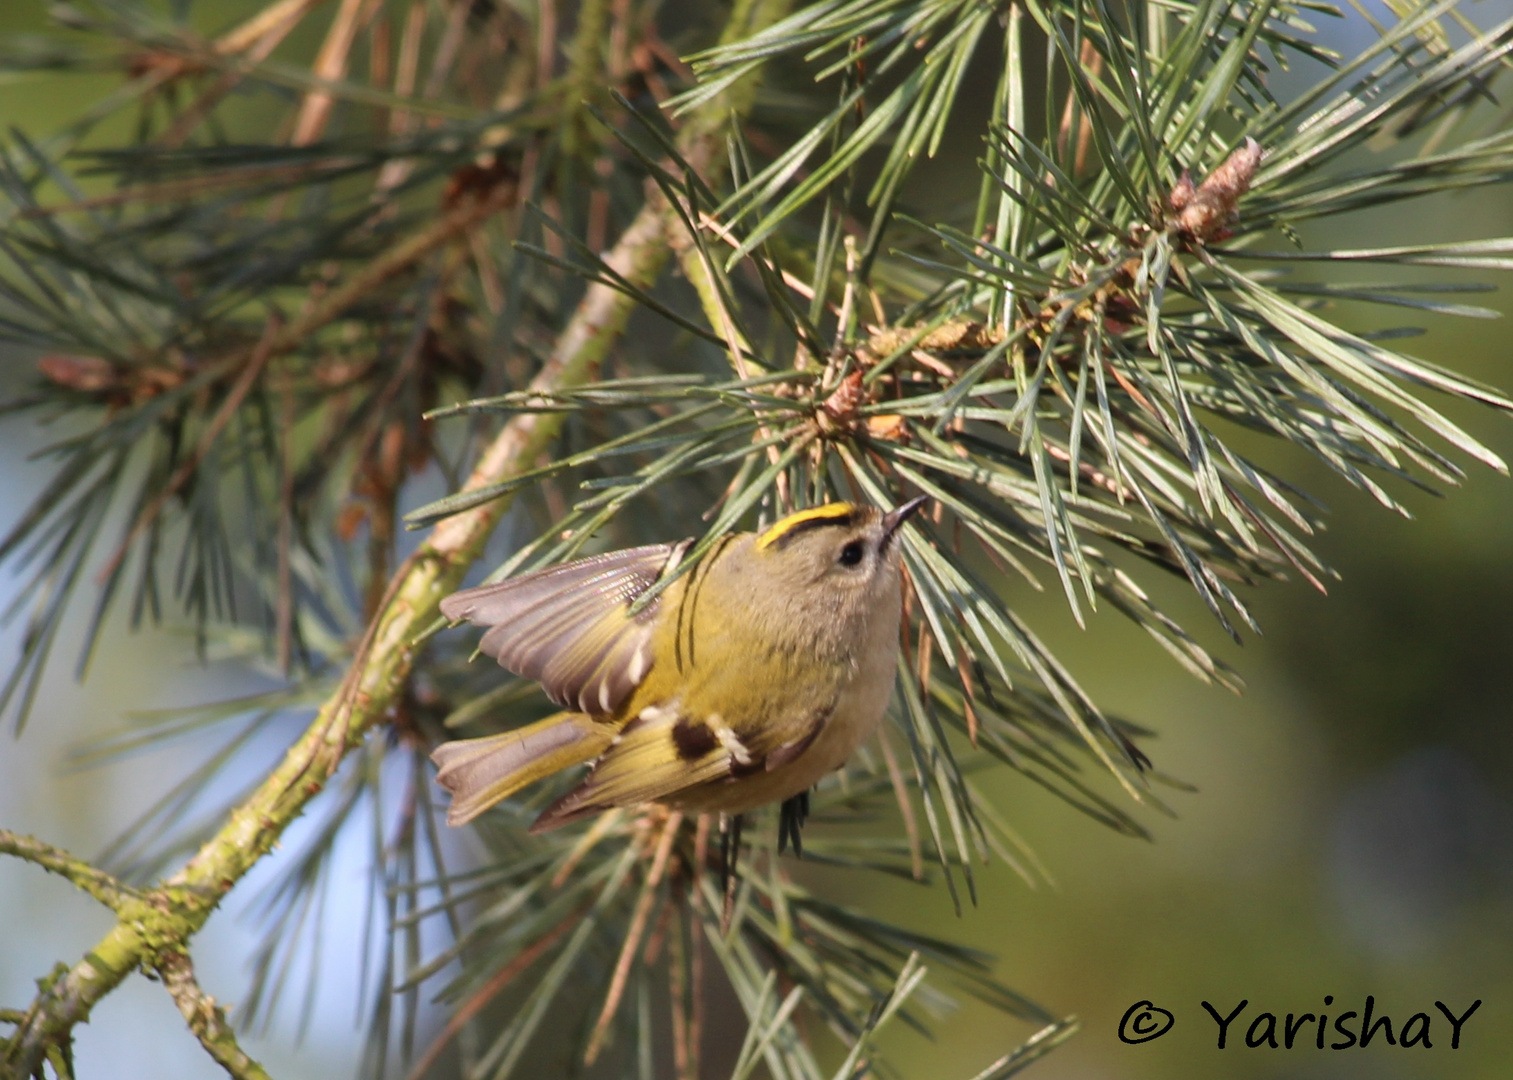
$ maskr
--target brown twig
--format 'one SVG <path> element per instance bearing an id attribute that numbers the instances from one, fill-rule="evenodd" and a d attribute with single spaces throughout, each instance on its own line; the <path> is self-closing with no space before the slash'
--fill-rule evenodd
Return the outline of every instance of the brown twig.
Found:
<path id="1" fill-rule="evenodd" d="M 294 609 L 292 555 L 294 535 L 293 495 L 294 491 L 294 452 L 295 400 L 290 373 L 286 372 L 280 390 L 279 424 L 282 447 L 279 488 L 277 546 L 276 554 L 278 580 L 275 619 L 275 636 L 279 671 L 288 674 L 292 660 L 293 616 Z"/>
<path id="2" fill-rule="evenodd" d="M 963 703 L 969 741 L 975 748 L 978 744 L 979 720 L 973 704 L 977 693 L 972 678 L 971 658 L 968 654 L 965 644 L 957 639 L 957 661 L 964 693 Z"/>
<path id="3" fill-rule="evenodd" d="M 619 824 L 625 812 L 620 808 L 615 808 L 598 816 L 569 852 L 561 866 L 551 880 L 551 887 L 555 889 L 561 888 L 584 858 L 600 840 Z"/>
<path id="4" fill-rule="evenodd" d="M 691 1080 L 698 1080 L 700 1073 L 701 1050 L 706 1000 L 704 992 L 705 953 L 702 920 L 692 920 L 690 927 L 690 944 L 692 952 L 690 967 L 691 997 L 690 1020 L 687 1033 L 688 1047 L 688 1074 Z"/>
<path id="5" fill-rule="evenodd" d="M 332 290 L 285 327 L 278 326 L 276 318 L 271 316 L 262 341 L 253 349 L 238 379 L 207 427 L 195 451 L 152 502 L 142 512 L 125 539 L 100 572 L 99 581 L 109 580 L 141 533 L 161 511 L 170 497 L 188 480 L 235 411 L 269 359 L 305 343 L 310 336 L 335 319 L 390 278 L 402 272 L 429 253 L 466 233 L 469 229 L 516 198 L 514 185 L 500 185 L 481 199 L 465 202 L 429 227 L 395 245 L 339 287 Z"/>
<path id="6" fill-rule="evenodd" d="M 1060 154 L 1065 160 L 1075 117 L 1077 128 L 1071 174 L 1074 178 L 1084 170 L 1092 133 L 1091 119 L 1083 113 L 1077 99 L 1074 89 L 1069 88 L 1060 122 L 1057 143 Z M 1089 81 L 1096 82 L 1101 75 L 1104 61 L 1090 39 L 1083 39 L 1079 54 L 1079 65 L 1087 74 Z"/>
<path id="7" fill-rule="evenodd" d="M 421 47 L 428 15 L 423 0 L 413 0 L 405 21 L 395 77 L 394 94 L 400 98 L 413 98 L 417 84 Z M 395 159 L 385 163 L 375 182 L 375 196 L 380 196 L 402 183 L 410 173 L 413 163 L 406 159 Z M 389 134 L 398 137 L 407 134 L 413 126 L 414 114 L 407 109 L 396 106 L 389 115 Z"/>
<path id="8" fill-rule="evenodd" d="M 359 27 L 359 17 L 370 0 L 341 0 L 341 5 L 332 21 L 312 69 L 312 76 L 321 82 L 334 84 L 346 75 L 349 55 Z M 313 90 L 305 95 L 290 141 L 295 146 L 305 146 L 317 141 L 325 128 L 335 99 L 328 90 Z"/>
<path id="9" fill-rule="evenodd" d="M 462 236 L 480 222 L 516 200 L 517 191 L 514 185 L 500 184 L 479 199 L 463 201 L 439 220 L 395 245 L 340 286 L 330 291 L 292 322 L 275 340 L 275 352 L 287 351 L 303 343 L 311 334 L 327 325 L 390 278 L 408 269 L 417 261 L 434 250 Z"/>
<path id="10" fill-rule="evenodd" d="M 671 908 L 671 923 L 668 936 L 668 987 L 670 1007 L 671 1036 L 673 1047 L 674 1073 L 676 1080 L 698 1080 L 690 1068 L 686 973 L 683 934 L 684 921 L 681 908 L 674 904 Z"/>
<path id="11" fill-rule="evenodd" d="M 920 834 L 904 776 L 886 731 L 879 729 L 878 740 L 905 828 L 911 856 L 911 872 L 915 880 L 923 880 L 923 860 Z"/>
<path id="12" fill-rule="evenodd" d="M 667 819 L 648 874 L 636 904 L 602 1009 L 594 1027 L 584 1057 L 584 1066 L 590 1066 L 596 1060 L 621 999 L 643 934 L 676 837 L 683 821 L 683 812 L 674 811 Z"/>
<path id="13" fill-rule="evenodd" d="M 444 1049 L 471 1020 L 491 1001 L 543 955 L 575 925 L 577 912 L 559 922 L 557 926 L 517 955 L 463 1002 L 409 1073 L 407 1080 L 416 1080 L 425 1075 Z"/>
<path id="14" fill-rule="evenodd" d="M 557 9 L 556 0 L 539 0 L 537 7 L 538 26 L 537 31 L 537 87 L 544 90 L 550 83 L 553 76 L 557 37 Z"/>
<path id="15" fill-rule="evenodd" d="M 257 36 L 247 38 L 245 45 L 241 44 L 242 36 L 238 34 L 235 48 L 228 44 L 229 35 L 216 44 L 216 51 L 224 56 L 247 51 L 239 62 L 229 67 L 181 114 L 160 141 L 165 149 L 178 148 L 206 118 L 219 102 L 259 64 L 265 60 L 320 0 L 292 0 L 285 3 L 274 5 L 248 24 L 255 23 L 260 31 Z"/>
<path id="16" fill-rule="evenodd" d="M 648 938 L 641 962 L 649 967 L 655 964 L 665 943 L 673 909 L 682 899 L 675 890 L 673 895 L 664 898 L 657 909 L 656 917 L 652 922 L 652 931 Z M 697 893 L 690 893 L 691 902 L 697 907 L 699 898 Z"/>
<path id="17" fill-rule="evenodd" d="M 327 0 L 278 0 L 217 40 L 214 45 L 215 51 L 223 55 L 230 55 L 248 49 L 291 16 L 299 17 Z"/>
<path id="18" fill-rule="evenodd" d="M 353 164 L 357 159 L 334 156 L 305 164 L 240 168 L 232 172 L 130 187 L 110 193 L 58 204 L 29 207 L 17 212 L 16 218 L 33 219 L 68 213 L 83 212 L 135 202 L 166 202 L 208 191 L 251 184 L 259 181 L 294 178 L 326 168 L 337 168 Z"/>
<path id="19" fill-rule="evenodd" d="M 133 545 L 158 516 L 171 497 L 191 478 L 202 463 L 256 381 L 271 356 L 280 322 L 277 314 L 269 314 L 262 339 L 252 352 L 236 381 L 203 431 L 193 451 L 139 514 L 125 537 L 99 573 L 97 580 L 101 585 L 113 577 Z"/>
<path id="20" fill-rule="evenodd" d="M 702 902 L 702 894 L 700 890 L 700 884 L 708 856 L 708 846 L 713 818 L 708 812 L 699 815 L 696 825 L 693 852 L 693 863 L 690 873 L 690 887 L 693 900 L 696 905 Z"/>

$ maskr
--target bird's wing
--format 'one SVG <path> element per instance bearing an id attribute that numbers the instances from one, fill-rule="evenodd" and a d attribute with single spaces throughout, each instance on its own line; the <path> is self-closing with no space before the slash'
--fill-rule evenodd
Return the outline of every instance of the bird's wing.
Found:
<path id="1" fill-rule="evenodd" d="M 678 740 L 686 722 L 677 709 L 650 707 L 629 722 L 581 783 L 548 807 L 530 829 L 539 833 L 613 807 L 638 805 L 660 799 L 680 790 L 731 775 L 730 751 L 711 738 L 712 746 L 702 744 L 681 749 Z"/>
<path id="2" fill-rule="evenodd" d="M 646 708 L 622 729 L 584 781 L 553 803 L 538 818 L 530 831 L 542 832 L 610 808 L 654 802 L 709 783 L 773 770 L 788 764 L 808 748 L 829 716 L 830 708 L 818 709 L 803 718 L 801 728 L 776 724 L 748 725 L 744 736 L 717 716 L 703 719 L 689 718 L 676 705 Z"/>
<path id="3" fill-rule="evenodd" d="M 444 616 L 487 628 L 478 649 L 515 673 L 540 681 L 547 695 L 559 705 L 595 714 L 614 712 L 653 665 L 652 634 L 658 603 L 654 601 L 632 618 L 628 609 L 635 599 L 676 565 L 691 541 L 609 552 L 450 595 L 440 603 Z"/>

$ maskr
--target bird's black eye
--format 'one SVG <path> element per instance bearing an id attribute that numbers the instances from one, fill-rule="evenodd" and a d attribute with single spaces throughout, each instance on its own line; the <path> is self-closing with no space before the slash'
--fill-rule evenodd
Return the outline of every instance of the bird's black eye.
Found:
<path id="1" fill-rule="evenodd" d="M 862 561 L 865 553 L 864 545 L 860 540 L 847 543 L 841 550 L 838 559 L 839 564 L 850 567 L 859 565 Z"/>

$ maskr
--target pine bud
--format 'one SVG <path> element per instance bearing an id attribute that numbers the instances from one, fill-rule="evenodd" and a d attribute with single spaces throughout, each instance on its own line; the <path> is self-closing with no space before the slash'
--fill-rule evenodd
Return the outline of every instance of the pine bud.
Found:
<path id="1" fill-rule="evenodd" d="M 1201 243 L 1223 238 L 1228 235 L 1228 226 L 1236 217 L 1239 198 L 1247 191 L 1262 158 L 1262 149 L 1254 139 L 1247 137 L 1245 145 L 1237 149 L 1195 189 L 1186 171 L 1167 198 L 1173 215 L 1170 220 L 1174 229 Z"/>

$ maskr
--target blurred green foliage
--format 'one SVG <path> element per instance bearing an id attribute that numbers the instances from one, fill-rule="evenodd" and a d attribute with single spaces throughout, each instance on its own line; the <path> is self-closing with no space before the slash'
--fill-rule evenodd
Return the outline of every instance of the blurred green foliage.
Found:
<path id="1" fill-rule="evenodd" d="M 1343 575 L 1326 598 L 1298 583 L 1263 590 L 1254 607 L 1265 634 L 1239 650 L 1204 636 L 1248 681 L 1243 698 L 1193 684 L 1142 635 L 1103 616 L 1084 635 L 1066 617 L 1048 638 L 1109 707 L 1157 729 L 1153 760 L 1200 791 L 1173 799 L 1178 820 L 1150 819 L 1152 846 L 1089 827 L 1049 799 L 1011 783 L 991 792 L 1049 865 L 1058 887 L 1031 892 L 1000 867 L 983 886 L 992 901 L 963 920 L 970 941 L 999 953 L 1001 977 L 1036 990 L 1047 1007 L 1081 1015 L 1082 1033 L 1035 1068 L 1042 1080 L 1175 1080 L 1390 1077 L 1405 1080 L 1491 1080 L 1505 1076 L 1513 1053 L 1513 567 L 1513 486 L 1505 477 L 1479 473 L 1442 501 L 1414 491 L 1403 496 L 1415 520 L 1385 515 L 1373 501 L 1304 466 L 1292 476 L 1331 506 L 1320 553 Z M 1360 1008 L 1367 993 L 1398 1022 L 1443 1000 L 1458 1012 L 1483 998 L 1458 1051 L 1449 1051 L 1448 1025 L 1437 1018 L 1433 1051 L 1386 1046 L 1317 1051 L 1305 1035 L 1292 1051 L 1216 1046 L 1217 1027 L 1200 1006 L 1207 999 L 1224 1014 L 1247 998 L 1242 1024 L 1262 1011 L 1319 1013 L 1326 993 L 1335 996 L 1330 1014 Z M 1513 224 L 1513 199 L 1504 191 L 1481 191 L 1423 202 L 1408 223 L 1399 212 L 1363 216 L 1310 241 L 1355 245 L 1379 242 L 1386 228 L 1406 237 L 1498 235 Z M 1507 322 L 1431 320 L 1418 354 L 1498 385 L 1510 383 Z M 940 1047 L 915 1043 L 896 1059 L 906 1075 L 925 1075 L 946 1046 L 972 1063 L 990 1058 L 1002 1021 L 971 1006 L 939 1029 Z M 1176 1014 L 1172 1032 L 1148 1045 L 1125 1046 L 1115 1036 L 1123 1011 L 1145 998 Z M 1499 418 L 1463 408 L 1450 414 L 1500 454 L 1513 453 L 1513 434 Z M 1196 605 L 1174 581 L 1161 600 L 1198 624 Z M 1510 314 L 1513 307 L 1505 290 L 1481 301 Z M 1054 596 L 1033 615 L 1054 617 Z M 925 921 L 949 917 L 937 901 Z M 900 890 L 899 911 L 918 901 Z"/>

